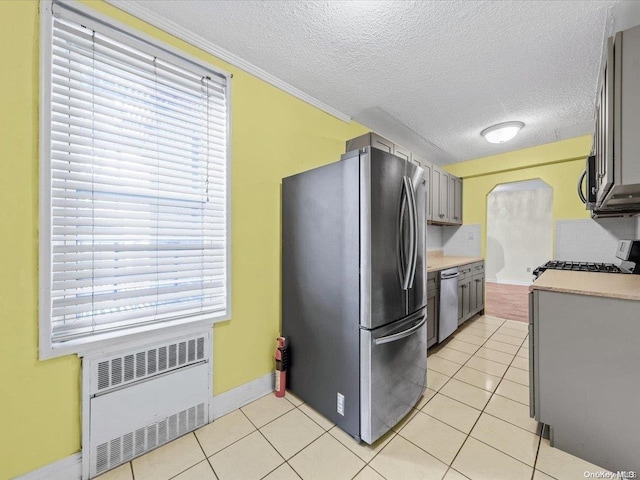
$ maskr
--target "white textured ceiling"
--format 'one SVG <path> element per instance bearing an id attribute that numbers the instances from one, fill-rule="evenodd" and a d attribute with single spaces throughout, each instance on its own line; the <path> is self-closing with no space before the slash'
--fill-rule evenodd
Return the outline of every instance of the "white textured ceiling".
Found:
<path id="1" fill-rule="evenodd" d="M 625 22 L 640 23 L 640 2 L 611 0 L 565 1 L 301 1 L 109 0 L 117 6 L 149 20 L 162 18 L 233 54 L 410 149 L 442 164 L 485 156 L 590 133 L 599 71 L 605 37 L 618 27 L 626 28 Z M 514 140 L 504 145 L 489 145 L 480 135 L 480 131 L 493 124 L 513 120 L 523 121 L 526 126 Z"/>

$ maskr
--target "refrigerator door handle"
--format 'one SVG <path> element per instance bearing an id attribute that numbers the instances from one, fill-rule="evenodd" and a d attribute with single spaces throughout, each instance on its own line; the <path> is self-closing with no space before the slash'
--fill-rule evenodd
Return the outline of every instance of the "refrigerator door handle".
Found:
<path id="1" fill-rule="evenodd" d="M 408 288 L 412 288 L 413 286 L 417 265 L 418 247 L 418 231 L 417 206 L 415 196 L 415 191 L 411 180 L 407 177 L 405 177 L 407 183 L 410 203 L 410 225 L 411 245 L 410 243 L 411 257 L 409 271 L 410 278 L 409 281 Z"/>
<path id="2" fill-rule="evenodd" d="M 408 195 L 406 177 L 403 177 L 403 182 L 401 190 L 401 200 L 398 224 L 398 268 L 403 291 L 409 288 L 410 275 L 409 277 L 410 258 L 407 265 L 405 251 L 404 224 L 405 210 L 407 209 Z"/>
<path id="3" fill-rule="evenodd" d="M 392 342 L 400 340 L 409 336 L 419 331 L 421 327 L 425 325 L 426 321 L 426 315 L 424 315 L 422 319 L 419 323 L 408 329 L 394 334 L 388 335 L 375 339 L 375 344 L 378 345 Z"/>

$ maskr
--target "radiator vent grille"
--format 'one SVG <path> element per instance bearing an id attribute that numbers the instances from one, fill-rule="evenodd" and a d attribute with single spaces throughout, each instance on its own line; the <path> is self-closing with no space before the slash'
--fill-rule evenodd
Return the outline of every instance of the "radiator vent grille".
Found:
<path id="1" fill-rule="evenodd" d="M 194 338 L 184 340 L 111 358 L 98 362 L 97 367 L 97 388 L 94 393 L 102 392 L 158 374 L 205 360 L 205 336 L 199 336 Z"/>
<path id="2" fill-rule="evenodd" d="M 124 462 L 164 444 L 205 424 L 205 405 L 202 403 L 175 414 L 158 422 L 128 433 L 122 436 L 103 443 L 96 447 L 96 474 L 100 474 L 119 465 Z"/>

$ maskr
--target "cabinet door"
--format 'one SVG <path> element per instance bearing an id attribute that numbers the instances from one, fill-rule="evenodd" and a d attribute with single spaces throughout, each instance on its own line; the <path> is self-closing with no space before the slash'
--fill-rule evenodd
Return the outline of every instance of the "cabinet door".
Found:
<path id="1" fill-rule="evenodd" d="M 370 137 L 370 145 L 375 148 L 379 149 L 392 154 L 394 153 L 394 144 L 390 141 L 379 135 L 371 132 Z"/>
<path id="2" fill-rule="evenodd" d="M 529 395 L 530 417 L 539 421 L 539 402 L 536 402 L 536 392 L 539 392 L 539 388 L 537 384 L 537 379 L 535 365 L 535 359 L 537 355 L 536 348 L 539 346 L 535 340 L 534 325 L 539 325 L 539 321 L 537 319 L 537 292 L 529 292 L 529 323 L 528 328 L 529 338 L 528 342 L 529 350 Z"/>
<path id="3" fill-rule="evenodd" d="M 459 279 L 458 284 L 458 325 L 460 326 L 464 321 L 463 300 L 465 287 L 464 289 L 464 279 Z"/>
<path id="4" fill-rule="evenodd" d="M 368 146 L 393 154 L 394 144 L 390 141 L 375 133 L 371 132 L 346 141 L 346 152 L 363 149 Z"/>
<path id="5" fill-rule="evenodd" d="M 427 277 L 427 291 L 429 292 L 433 290 L 438 288 L 438 273 L 440 272 L 428 272 Z"/>
<path id="6" fill-rule="evenodd" d="M 449 219 L 452 224 L 462 224 L 462 181 L 460 178 L 450 175 L 450 179 L 449 184 L 450 188 L 449 193 Z"/>
<path id="7" fill-rule="evenodd" d="M 449 174 L 438 167 L 434 165 L 432 171 L 432 187 L 433 191 L 432 198 L 433 211 L 432 218 L 433 222 L 438 223 L 448 223 L 449 221 L 448 209 L 449 197 Z"/>
<path id="8" fill-rule="evenodd" d="M 601 84 L 599 100 L 599 110 L 600 121 L 599 130 L 600 142 L 599 149 L 600 147 L 598 166 L 598 185 L 597 204 L 601 203 L 611 187 L 614 181 L 614 151 L 613 143 L 614 131 L 613 126 L 614 86 L 614 50 L 613 37 L 609 37 L 607 44 L 607 54 L 601 75 Z"/>
<path id="9" fill-rule="evenodd" d="M 472 307 L 475 302 L 475 291 L 472 287 L 472 277 L 468 277 L 465 281 L 464 285 L 463 300 L 463 314 L 465 322 L 472 314 Z"/>
<path id="10" fill-rule="evenodd" d="M 473 276 L 473 282 L 472 288 L 475 292 L 475 301 L 474 305 L 473 312 L 476 313 L 484 309 L 484 274 L 480 275 Z"/>
<path id="11" fill-rule="evenodd" d="M 398 145 L 394 145 L 393 148 L 393 154 L 408 161 L 411 161 L 411 152 L 403 147 L 402 147 Z"/>
<path id="12" fill-rule="evenodd" d="M 432 222 L 437 223 L 441 222 L 440 211 L 440 178 L 442 171 L 434 165 L 431 171 L 431 198 Z"/>
<path id="13" fill-rule="evenodd" d="M 437 342 L 438 332 L 438 317 L 439 307 L 438 303 L 439 297 L 439 289 L 433 289 L 427 293 L 427 348 L 433 345 Z"/>
<path id="14" fill-rule="evenodd" d="M 446 223 L 450 223 L 449 200 L 450 194 L 449 175 L 446 171 L 441 171 L 441 176 L 440 180 L 441 184 L 440 197 L 440 202 L 442 210 L 442 221 Z"/>
<path id="15" fill-rule="evenodd" d="M 423 175 L 427 189 L 425 200 L 426 212 L 426 220 L 431 222 L 432 218 L 432 165 L 428 162 L 418 157 L 414 154 L 412 154 L 412 162 L 418 164 L 423 170 Z"/>

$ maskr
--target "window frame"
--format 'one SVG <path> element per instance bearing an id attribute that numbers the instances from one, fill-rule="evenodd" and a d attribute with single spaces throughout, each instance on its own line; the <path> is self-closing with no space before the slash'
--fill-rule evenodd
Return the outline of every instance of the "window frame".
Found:
<path id="1" fill-rule="evenodd" d="M 39 359 L 43 360 L 65 355 L 76 354 L 81 357 L 128 346 L 134 346 L 172 338 L 177 335 L 198 331 L 231 318 L 232 299 L 231 282 L 231 122 L 232 74 L 222 70 L 210 63 L 114 19 L 78 2 L 71 3 L 58 0 L 42 0 L 40 6 L 39 111 L 39 281 Z M 72 17 L 84 17 L 88 23 L 105 26 L 118 40 L 160 52 L 168 57 L 179 66 L 196 67 L 226 78 L 226 138 L 227 142 L 226 157 L 226 223 L 225 227 L 226 257 L 225 286 L 226 290 L 226 308 L 224 312 L 203 320 L 173 320 L 150 325 L 137 326 L 114 332 L 102 333 L 64 342 L 52 341 L 51 308 L 52 250 L 51 235 L 51 120 L 52 100 L 51 96 L 52 76 L 52 20 L 54 4 L 68 11 Z"/>

